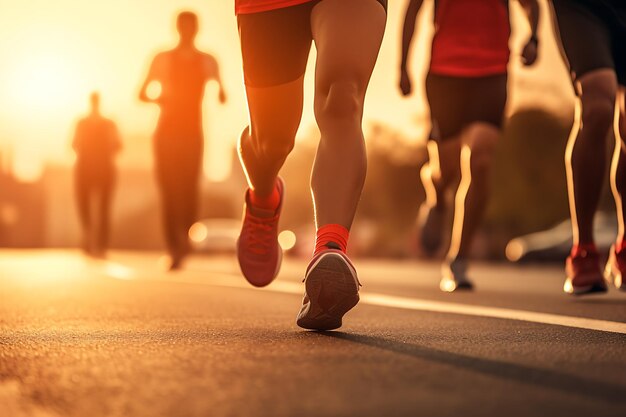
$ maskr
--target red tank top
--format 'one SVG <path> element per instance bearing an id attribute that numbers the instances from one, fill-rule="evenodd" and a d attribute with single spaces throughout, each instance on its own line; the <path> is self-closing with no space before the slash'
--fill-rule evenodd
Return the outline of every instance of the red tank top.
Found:
<path id="1" fill-rule="evenodd" d="M 235 0 L 235 14 L 246 14 L 257 13 L 277 9 L 293 6 L 305 3 L 313 0 Z"/>
<path id="2" fill-rule="evenodd" d="M 435 0 L 435 34 L 433 39 L 430 69 L 430 73 L 442 75 L 468 77 L 478 77 L 506 73 L 510 53 L 508 44 L 510 35 L 510 25 L 508 7 L 508 0 Z"/>

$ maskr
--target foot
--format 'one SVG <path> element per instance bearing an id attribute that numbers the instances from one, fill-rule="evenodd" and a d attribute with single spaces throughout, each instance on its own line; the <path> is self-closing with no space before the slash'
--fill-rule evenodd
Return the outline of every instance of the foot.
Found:
<path id="1" fill-rule="evenodd" d="M 606 265 L 604 275 L 606 282 L 613 283 L 618 290 L 626 291 L 626 283 L 623 279 L 623 274 L 626 273 L 626 249 L 623 249 L 616 253 L 615 245 L 613 245 L 610 251 L 609 258 Z"/>
<path id="2" fill-rule="evenodd" d="M 347 256 L 342 251 L 328 249 L 315 256 L 307 269 L 305 280 L 305 290 L 302 307 L 297 318 L 297 325 L 303 328 L 313 330 L 332 330 L 341 327 L 343 316 L 359 302 L 359 289 L 360 285 L 355 270 Z"/>
<path id="3" fill-rule="evenodd" d="M 243 224 L 237 244 L 237 256 L 241 270 L 245 278 L 253 285 L 257 287 L 262 287 L 271 283 L 277 275 L 280 269 L 282 258 L 282 251 L 278 242 L 278 224 L 284 196 L 284 184 L 280 176 L 277 180 L 279 192 L 281 196 L 281 201 L 277 209 L 273 211 L 264 210 L 254 207 L 250 204 L 250 191 L 246 193 Z"/>
<path id="4" fill-rule="evenodd" d="M 567 278 L 564 284 L 564 292 L 574 295 L 580 295 L 598 292 L 607 292 L 607 287 L 601 269 L 598 252 L 592 251 L 580 250 L 577 254 L 569 256 L 566 261 L 566 270 Z"/>
<path id="5" fill-rule="evenodd" d="M 184 258 L 182 255 L 170 255 L 170 263 L 168 268 L 170 272 L 182 270 Z"/>
<path id="6" fill-rule="evenodd" d="M 467 261 L 458 258 L 453 260 L 447 260 L 442 266 L 442 277 L 440 283 L 440 289 L 445 292 L 466 291 L 470 291 L 474 289 L 474 285 L 467 276 Z"/>
<path id="7" fill-rule="evenodd" d="M 435 255 L 442 245 L 443 239 L 443 232 L 445 217 L 445 210 L 436 206 L 428 206 L 427 204 L 423 204 L 420 210 L 419 217 L 420 240 L 421 246 L 425 254 L 429 257 Z"/>

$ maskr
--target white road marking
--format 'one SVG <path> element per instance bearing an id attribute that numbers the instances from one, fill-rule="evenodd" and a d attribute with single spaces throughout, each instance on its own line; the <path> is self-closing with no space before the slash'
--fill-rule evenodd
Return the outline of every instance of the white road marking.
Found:
<path id="1" fill-rule="evenodd" d="M 553 314 L 495 307 L 488 307 L 389 295 L 378 293 L 372 293 L 361 291 L 361 304 L 418 311 L 423 311 L 520 321 L 615 333 L 626 334 L 626 323 Z M 211 278 L 206 280 L 190 279 L 183 274 L 170 278 L 162 275 L 155 280 L 170 282 L 202 284 L 224 287 L 262 291 L 268 291 L 286 294 L 303 295 L 303 285 L 299 282 L 277 281 L 262 289 L 257 289 L 248 284 L 243 277 L 233 274 L 202 271 L 211 274 Z M 129 280 L 137 276 L 132 269 L 109 261 L 103 271 L 107 275 L 117 279 Z M 112 271 L 123 272 L 123 274 L 113 274 Z"/>

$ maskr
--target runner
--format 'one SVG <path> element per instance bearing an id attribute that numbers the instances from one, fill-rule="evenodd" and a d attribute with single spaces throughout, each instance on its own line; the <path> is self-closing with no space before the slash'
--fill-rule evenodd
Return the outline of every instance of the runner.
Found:
<path id="1" fill-rule="evenodd" d="M 235 0 L 241 44 L 244 75 L 251 123 L 242 133 L 239 146 L 240 156 L 250 187 L 245 196 L 244 219 L 238 245 L 238 257 L 243 274 L 251 284 L 261 287 L 269 284 L 279 272 L 282 254 L 277 241 L 277 230 L 285 189 L 283 181 L 277 174 L 292 149 L 301 117 L 303 104 L 303 80 L 312 40 L 317 48 L 314 109 L 321 136 L 311 180 L 317 229 L 315 253 L 305 275 L 305 296 L 296 322 L 301 328 L 327 330 L 341 327 L 343 315 L 357 304 L 359 284 L 355 270 L 346 254 L 349 233 L 365 178 L 366 158 L 361 124 L 365 94 L 381 43 L 386 21 L 386 0 Z"/>
<path id="2" fill-rule="evenodd" d="M 157 179 L 163 206 L 162 212 L 166 244 L 171 258 L 170 270 L 181 269 L 183 259 L 190 251 L 188 231 L 196 220 L 198 203 L 199 181 L 202 170 L 203 143 L 202 104 L 206 82 L 213 80 L 219 84 L 219 103 L 225 103 L 226 97 L 220 77 L 218 63 L 213 56 L 198 50 L 194 45 L 198 27 L 198 20 L 196 14 L 189 12 L 183 12 L 178 15 L 177 26 L 180 37 L 178 45 L 172 50 L 160 53 L 153 60 L 147 77 L 141 88 L 139 97 L 141 101 L 158 104 L 160 108 L 160 116 L 154 137 L 154 149 Z M 154 81 L 160 84 L 161 92 L 158 98 L 148 97 L 148 89 Z"/>
<path id="3" fill-rule="evenodd" d="M 110 210 L 115 182 L 116 172 L 114 159 L 121 149 L 121 144 L 117 128 L 113 121 L 103 117 L 100 112 L 100 98 L 98 93 L 92 93 L 90 97 L 90 114 L 78 122 L 72 145 L 77 157 L 75 167 L 75 186 L 78 212 L 83 232 L 83 249 L 89 256 L 105 257 L 108 246 L 110 231 Z"/>
<path id="4" fill-rule="evenodd" d="M 606 281 L 613 282 L 618 289 L 626 290 L 622 275 L 626 268 L 626 244 L 624 238 L 624 206 L 622 197 L 626 189 L 626 152 L 623 141 L 626 137 L 625 97 L 626 85 L 626 2 L 619 0 L 553 0 L 554 10 L 564 52 L 570 67 L 575 89 L 578 97 L 578 111 L 579 123 L 574 126 L 566 152 L 566 163 L 574 241 L 572 251 L 566 262 L 567 279 L 564 285 L 564 291 L 575 295 L 607 291 L 600 264 L 600 258 L 594 242 L 593 229 L 593 219 L 598 206 L 606 166 L 605 141 L 613 123 L 616 143 L 611 170 L 611 184 L 616 205 L 619 228 L 616 244 L 612 247 L 605 270 Z"/>
<path id="5" fill-rule="evenodd" d="M 442 268 L 441 290 L 450 292 L 461 289 L 472 289 L 473 285 L 467 276 L 467 262 L 473 237 L 482 217 L 489 193 L 489 173 L 497 140 L 500 136 L 507 97 L 507 67 L 510 53 L 508 44 L 511 32 L 508 0 L 436 0 L 434 18 L 436 30 L 433 40 L 430 68 L 426 80 L 426 93 L 430 108 L 432 127 L 429 146 L 429 161 L 420 172 L 428 198 L 420 210 L 422 241 L 425 252 L 432 254 L 441 247 L 446 207 L 445 193 L 461 179 L 456 192 L 455 209 L 450 248 Z M 408 96 L 413 89 L 407 66 L 417 15 L 423 0 L 410 0 L 406 12 L 403 35 L 400 86 L 403 95 Z M 537 32 L 539 9 L 536 0 L 520 0 L 530 23 L 532 33 L 522 52 L 524 65 L 531 65 L 536 61 L 538 43 Z"/>

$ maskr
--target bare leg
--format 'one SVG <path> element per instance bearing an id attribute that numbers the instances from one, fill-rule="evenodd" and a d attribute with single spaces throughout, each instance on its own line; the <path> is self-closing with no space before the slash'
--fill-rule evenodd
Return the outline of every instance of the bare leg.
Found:
<path id="1" fill-rule="evenodd" d="M 426 192 L 426 202 L 429 207 L 433 207 L 439 210 L 445 210 L 446 206 L 446 192 L 457 183 L 460 177 L 460 162 L 461 142 L 459 137 L 453 137 L 445 140 L 440 143 L 430 140 L 427 146 L 429 157 L 429 161 L 425 164 L 420 173 L 420 176 Z"/>
<path id="2" fill-rule="evenodd" d="M 454 223 L 451 243 L 447 259 L 465 258 L 469 256 L 472 241 L 475 233 L 482 219 L 489 195 L 489 176 L 496 144 L 500 135 L 500 130 L 491 124 L 477 122 L 466 128 L 462 134 L 463 148 L 461 152 L 461 163 L 462 179 L 456 195 Z"/>
<path id="3" fill-rule="evenodd" d="M 600 198 L 606 163 L 606 154 L 605 141 L 613 120 L 617 87 L 616 75 L 612 70 L 603 69 L 594 71 L 582 77 L 578 83 L 580 102 L 580 119 L 574 126 L 567 148 L 565 158 L 569 192 L 570 210 L 573 227 L 574 244 L 585 243 L 593 243 L 593 220 Z"/>
<path id="4" fill-rule="evenodd" d="M 385 11 L 376 0 L 326 0 L 315 6 L 312 15 L 312 31 L 318 54 L 316 71 L 315 114 L 321 133 L 321 139 L 313 168 L 311 184 L 314 199 L 317 225 L 338 224 L 350 229 L 365 179 L 367 165 L 362 127 L 363 106 L 367 87 L 376 61 L 384 32 L 386 17 Z"/>
<path id="5" fill-rule="evenodd" d="M 110 221 L 112 197 L 114 186 L 114 179 L 110 179 L 108 183 L 101 186 L 100 193 L 99 227 L 98 244 L 98 255 L 104 255 L 108 249 L 110 233 Z"/>
<path id="6" fill-rule="evenodd" d="M 91 213 L 91 206 L 90 202 L 91 188 L 85 179 L 80 177 L 83 173 L 76 171 L 75 187 L 77 207 L 79 218 L 83 233 L 83 238 L 82 247 L 85 252 L 89 254 L 92 252 L 93 236 Z"/>
<path id="7" fill-rule="evenodd" d="M 293 148 L 296 133 L 301 120 L 303 101 L 303 76 L 292 82 L 277 86 L 258 88 L 246 86 L 248 104 L 250 115 L 251 127 L 245 129 L 241 136 L 239 144 L 239 153 L 241 162 L 247 176 L 250 188 L 254 190 L 257 195 L 266 196 L 272 192 L 278 174 L 286 158 Z"/>
<path id="8" fill-rule="evenodd" d="M 616 111 L 618 112 L 614 127 L 615 135 L 615 148 L 612 161 L 611 174 L 611 184 L 616 207 L 619 229 L 618 231 L 617 242 L 622 242 L 624 239 L 624 221 L 626 214 L 623 200 L 626 192 L 626 92 L 626 87 L 620 85 L 620 89 L 618 98 Z"/>

